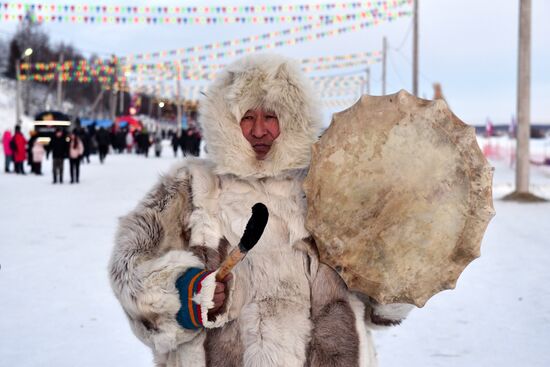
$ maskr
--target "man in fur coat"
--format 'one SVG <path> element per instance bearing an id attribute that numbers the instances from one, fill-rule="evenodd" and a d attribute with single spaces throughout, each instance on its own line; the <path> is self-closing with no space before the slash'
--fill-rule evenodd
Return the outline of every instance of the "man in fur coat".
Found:
<path id="1" fill-rule="evenodd" d="M 410 305 L 376 305 L 367 296 L 350 292 L 336 272 L 320 261 L 315 244 L 305 227 L 306 202 L 302 185 L 310 160 L 310 149 L 321 131 L 319 107 L 308 81 L 294 62 L 275 55 L 253 55 L 239 60 L 226 68 L 208 90 L 200 105 L 200 120 L 209 155 L 208 159 L 186 159 L 160 180 L 135 209 L 121 220 L 110 264 L 111 283 L 137 337 L 152 349 L 157 366 L 347 366 L 375 366 L 376 360 L 369 329 L 377 325 L 389 326 L 400 322 L 410 310 Z M 237 246 L 251 213 L 251 207 L 258 202 L 264 203 L 269 211 L 269 222 L 259 241 L 223 284 L 215 281 L 216 270 L 232 248 Z"/>

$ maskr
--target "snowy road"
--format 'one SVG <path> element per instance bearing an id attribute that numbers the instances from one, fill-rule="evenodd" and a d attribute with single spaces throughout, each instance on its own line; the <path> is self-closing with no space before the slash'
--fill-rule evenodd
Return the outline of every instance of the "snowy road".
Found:
<path id="1" fill-rule="evenodd" d="M 130 210 L 165 170 L 175 161 L 167 149 L 162 159 L 110 155 L 102 167 L 94 155 L 92 164 L 83 166 L 80 185 L 69 185 L 66 171 L 64 185 L 51 185 L 50 161 L 46 162 L 43 177 L 0 175 L 1 204 L 0 209 L 0 365 L 24 367 L 36 366 L 81 367 L 114 366 L 152 366 L 150 353 L 132 334 L 124 316 L 109 287 L 106 269 L 118 217 Z M 402 326 L 375 334 L 381 366 L 511 366 L 550 366 L 550 233 L 550 204 L 518 204 L 495 201 L 497 215 L 490 224 L 482 248 L 482 257 L 471 264 L 462 275 L 455 290 L 441 293 L 432 298 L 423 309 L 415 310 Z M 496 194 L 513 183 L 512 171 L 503 165 L 498 167 L 495 176 Z M 544 189 L 550 186 L 550 177 L 543 171 L 535 173 L 535 183 Z"/>

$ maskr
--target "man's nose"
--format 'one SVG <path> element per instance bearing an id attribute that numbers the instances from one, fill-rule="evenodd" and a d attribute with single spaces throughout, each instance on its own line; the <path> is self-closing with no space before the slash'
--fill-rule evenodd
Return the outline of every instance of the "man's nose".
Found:
<path id="1" fill-rule="evenodd" d="M 252 132 L 252 136 L 256 138 L 261 138 L 267 134 L 267 131 L 265 122 L 264 118 L 260 116 L 255 121 L 253 125 Z"/>

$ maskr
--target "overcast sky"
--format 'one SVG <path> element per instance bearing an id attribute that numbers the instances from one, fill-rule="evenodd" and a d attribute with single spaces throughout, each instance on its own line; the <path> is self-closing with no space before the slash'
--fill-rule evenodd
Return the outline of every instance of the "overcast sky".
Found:
<path id="1" fill-rule="evenodd" d="M 466 122 L 479 125 L 489 118 L 495 122 L 507 123 L 516 110 L 517 43 L 519 0 L 419 0 L 420 66 L 420 97 L 433 98 L 433 82 L 442 83 L 444 94 L 453 112 Z M 70 42 L 87 54 L 93 52 L 103 56 L 114 53 L 121 56 L 136 53 L 168 50 L 255 35 L 297 26 L 296 24 L 191 26 L 173 25 L 158 26 L 146 25 L 98 25 L 68 24 L 60 25 L 49 23 L 44 26 L 54 42 L 59 41 Z M 412 90 L 412 17 L 406 17 L 399 20 L 364 30 L 335 37 L 279 48 L 274 51 L 298 58 L 306 58 L 382 50 L 382 37 L 387 36 L 389 47 L 387 69 L 387 94 L 403 89 Z M 550 0 L 532 0 L 532 88 L 531 111 L 532 121 L 550 123 L 550 19 Z M 104 1 L 100 4 L 117 5 L 213 5 L 296 4 L 327 2 L 311 0 L 289 1 L 263 0 L 259 2 L 245 1 L 131 1 Z M 381 65 L 372 65 L 371 94 L 381 94 Z M 16 24 L 2 22 L 0 28 L 5 39 L 15 30 Z M 70 4 L 99 4 L 91 1 L 72 1 Z M 48 3 L 65 4 L 69 2 L 47 0 Z M 222 59 L 216 63 L 226 63 L 232 60 Z"/>

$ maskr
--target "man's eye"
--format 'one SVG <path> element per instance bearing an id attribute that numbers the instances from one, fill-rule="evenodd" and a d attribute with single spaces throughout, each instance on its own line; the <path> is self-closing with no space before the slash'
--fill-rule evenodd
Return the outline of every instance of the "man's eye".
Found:
<path id="1" fill-rule="evenodd" d="M 246 116 L 246 115 L 241 119 L 244 120 L 249 120 L 253 119 L 253 116 Z"/>
<path id="2" fill-rule="evenodd" d="M 266 118 L 269 119 L 277 119 L 277 116 L 273 115 L 267 115 Z"/>

